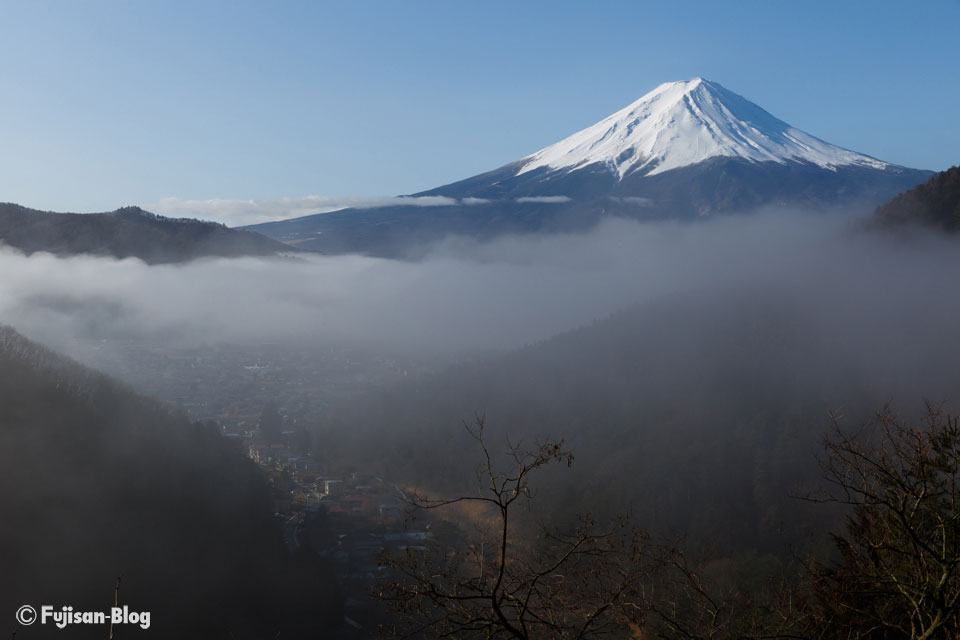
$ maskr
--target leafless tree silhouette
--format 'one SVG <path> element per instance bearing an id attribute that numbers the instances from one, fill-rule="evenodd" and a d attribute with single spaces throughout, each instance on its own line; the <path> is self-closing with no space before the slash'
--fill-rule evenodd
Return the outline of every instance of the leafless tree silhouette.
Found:
<path id="1" fill-rule="evenodd" d="M 459 503 L 476 503 L 491 510 L 495 524 L 460 548 L 454 549 L 432 544 L 387 561 L 396 578 L 386 583 L 379 597 L 391 603 L 404 621 L 385 630 L 388 635 L 471 638 L 562 638 L 639 637 L 643 616 L 640 554 L 646 538 L 622 517 L 603 527 L 589 517 L 583 517 L 567 532 L 541 526 L 535 539 L 521 539 L 514 523 L 519 510 L 533 497 L 530 480 L 541 468 L 554 463 L 572 465 L 574 457 L 561 441 L 546 442 L 528 450 L 520 445 L 509 445 L 507 469 L 499 469 L 484 439 L 484 417 L 466 427 L 481 449 L 482 460 L 476 473 L 481 487 L 477 495 L 434 500 L 417 494 L 410 502 L 418 509 L 437 510 Z"/>

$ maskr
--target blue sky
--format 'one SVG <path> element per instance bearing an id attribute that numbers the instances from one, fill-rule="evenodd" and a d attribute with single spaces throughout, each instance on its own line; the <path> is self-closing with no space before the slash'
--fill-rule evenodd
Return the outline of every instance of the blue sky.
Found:
<path id="1" fill-rule="evenodd" d="M 0 87 L 0 199 L 43 209 L 78 211 L 109 210 L 125 204 L 178 200 L 298 198 L 304 196 L 381 196 L 415 192 L 492 169 L 544 147 L 630 103 L 662 82 L 703 76 L 747 97 L 791 124 L 827 141 L 904 165 L 939 170 L 960 162 L 960 68 L 957 64 L 960 0 L 901 2 L 496 2 L 192 2 L 0 1 Z"/>

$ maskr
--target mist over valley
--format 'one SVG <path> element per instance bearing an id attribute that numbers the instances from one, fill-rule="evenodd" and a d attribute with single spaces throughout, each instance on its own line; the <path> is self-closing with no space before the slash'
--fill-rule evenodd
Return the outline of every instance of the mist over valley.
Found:
<path id="1" fill-rule="evenodd" d="M 0 109 L 0 253 L 0 613 L 16 638 L 390 639 L 515 640 L 929 640 L 960 635 L 960 238 L 960 185 L 950 27 L 957 9 L 879 6 L 868 15 L 844 5 L 661 6 L 611 2 L 596 6 L 344 5 L 127 5 L 111 2 L 86 6 L 5 6 L 0 78 L 10 90 Z"/>

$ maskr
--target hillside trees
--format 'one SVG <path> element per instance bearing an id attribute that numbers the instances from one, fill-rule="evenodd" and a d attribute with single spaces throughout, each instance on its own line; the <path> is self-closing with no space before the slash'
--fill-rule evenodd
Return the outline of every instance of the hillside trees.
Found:
<path id="1" fill-rule="evenodd" d="M 510 446 L 507 467 L 501 469 L 484 440 L 484 420 L 469 429 L 481 452 L 479 493 L 447 499 L 412 498 L 413 505 L 433 512 L 466 504 L 485 507 L 487 516 L 475 535 L 414 549 L 388 561 L 394 575 L 379 594 L 400 613 L 401 623 L 388 631 L 404 637 L 615 638 L 716 639 L 773 638 L 867 640 L 923 640 L 960 636 L 960 419 L 931 408 L 921 426 L 909 425 L 886 409 L 853 434 L 838 428 L 826 439 L 821 467 L 827 490 L 814 500 L 842 507 L 847 513 L 844 527 L 831 535 L 836 551 L 833 561 L 813 561 L 791 566 L 762 585 L 746 585 L 688 559 L 683 545 L 654 544 L 648 535 L 621 518 L 604 527 L 586 516 L 567 529 L 542 527 L 532 536 L 527 509 L 534 497 L 530 478 L 554 463 L 571 465 L 574 456 L 559 441 L 528 448 Z"/>
<path id="2" fill-rule="evenodd" d="M 954 232 L 960 229 L 960 167 L 953 167 L 931 177 L 928 181 L 910 190 L 900 194 L 887 203 L 877 208 L 874 215 L 874 221 L 881 226 L 892 227 L 908 223 L 915 223 L 937 227 L 945 231 Z"/>
<path id="3" fill-rule="evenodd" d="M 914 640 L 960 636 L 960 425 L 957 418 L 938 410 L 929 409 L 924 426 L 911 427 L 885 409 L 871 426 L 852 435 L 838 430 L 827 440 L 822 469 L 831 489 L 823 500 L 850 508 L 844 531 L 833 536 L 840 558 L 832 565 L 815 566 L 813 573 L 815 599 L 807 625 L 811 637 L 874 638 L 907 638 Z"/>

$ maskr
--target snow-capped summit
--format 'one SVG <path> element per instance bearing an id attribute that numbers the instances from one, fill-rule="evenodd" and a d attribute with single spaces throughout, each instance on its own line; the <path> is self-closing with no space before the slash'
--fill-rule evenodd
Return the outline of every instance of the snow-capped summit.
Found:
<path id="1" fill-rule="evenodd" d="M 621 178 L 632 172 L 653 175 L 700 162 L 717 156 L 739 158 L 757 162 L 807 162 L 831 170 L 841 166 L 856 166 L 884 169 L 887 163 L 822 141 L 776 118 L 755 104 L 715 83 L 701 78 L 663 84 L 628 106 L 597 123 L 519 161 L 517 176 L 539 168 L 568 171 L 598 163 L 606 166 Z"/>

